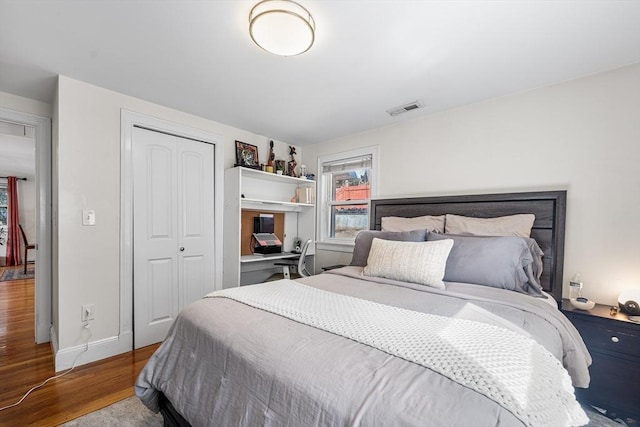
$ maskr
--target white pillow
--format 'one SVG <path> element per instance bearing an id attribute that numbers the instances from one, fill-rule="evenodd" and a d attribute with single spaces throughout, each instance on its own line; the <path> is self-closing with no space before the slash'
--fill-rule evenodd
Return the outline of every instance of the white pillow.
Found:
<path id="1" fill-rule="evenodd" d="M 425 230 L 443 233 L 445 228 L 445 215 L 436 216 L 426 215 L 427 216 L 413 217 L 409 218 L 403 217 L 397 217 L 393 216 L 381 218 L 381 227 L 382 231 L 387 231 L 400 232 L 418 230 Z"/>
<path id="2" fill-rule="evenodd" d="M 417 242 L 406 242 L 385 240 L 374 238 L 370 250 L 367 265 L 364 269 L 364 275 L 421 284 L 442 289 L 446 288 L 443 281 L 447 259 L 453 245 L 453 239 L 435 241 Z"/>
<path id="3" fill-rule="evenodd" d="M 531 214 L 518 214 L 514 215 L 490 218 L 478 218 L 448 214 L 446 215 L 445 234 L 451 234 L 485 236 L 505 236 L 530 237 L 532 227 L 535 220 L 535 215 Z"/>

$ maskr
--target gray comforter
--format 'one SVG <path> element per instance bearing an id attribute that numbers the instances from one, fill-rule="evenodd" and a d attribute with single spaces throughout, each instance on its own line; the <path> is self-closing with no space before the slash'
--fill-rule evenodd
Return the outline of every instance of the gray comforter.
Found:
<path id="1" fill-rule="evenodd" d="M 158 411 L 158 391 L 163 393 L 193 426 L 337 426 L 342 425 L 389 426 L 522 426 L 521 422 L 495 402 L 428 369 L 351 340 L 224 298 L 206 298 L 192 304 L 179 315 L 166 339 L 141 372 L 136 384 L 136 393 L 151 410 Z M 447 282 L 447 289 L 441 290 L 382 279 L 364 280 L 361 267 L 347 267 L 324 274 L 300 280 L 308 285 L 326 290 L 412 310 L 447 316 L 457 316 L 469 302 L 509 321 L 514 327 L 521 328 L 563 362 L 576 386 L 588 386 L 589 354 L 575 329 L 559 311 L 543 299 L 483 286 Z"/>

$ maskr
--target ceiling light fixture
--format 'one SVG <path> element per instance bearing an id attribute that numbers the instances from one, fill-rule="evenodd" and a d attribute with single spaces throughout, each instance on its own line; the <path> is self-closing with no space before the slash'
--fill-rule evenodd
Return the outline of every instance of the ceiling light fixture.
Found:
<path id="1" fill-rule="evenodd" d="M 299 4 L 290 0 L 263 0 L 255 5 L 252 9 L 249 16 L 249 30 L 251 38 L 259 47 L 273 54 L 284 56 L 292 56 L 304 53 L 313 45 L 315 38 L 315 22 L 309 12 Z"/>

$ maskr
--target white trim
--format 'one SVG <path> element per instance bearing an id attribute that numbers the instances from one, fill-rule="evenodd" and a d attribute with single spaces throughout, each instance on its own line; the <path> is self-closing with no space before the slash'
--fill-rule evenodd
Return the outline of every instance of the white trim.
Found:
<path id="1" fill-rule="evenodd" d="M 35 340 L 38 344 L 48 342 L 50 338 L 50 329 L 52 321 L 52 256 L 51 237 L 52 233 L 51 210 L 52 203 L 51 198 L 51 119 L 39 116 L 2 108 L 0 108 L 0 120 L 10 121 L 16 123 L 33 126 L 35 130 L 34 134 L 36 150 L 36 240 L 37 247 L 36 258 L 35 298 L 34 306 Z"/>
<path id="2" fill-rule="evenodd" d="M 126 335 L 115 336 L 95 341 L 91 341 L 87 344 L 82 344 L 66 348 L 55 353 L 55 372 L 58 372 L 69 369 L 73 366 L 73 362 L 77 358 L 76 366 L 82 365 L 107 358 L 116 355 L 131 351 L 129 343 L 132 342 L 132 334 L 124 334 Z"/>
<path id="3" fill-rule="evenodd" d="M 224 204 L 223 136 L 184 125 L 167 121 L 153 117 L 122 109 L 121 114 L 121 221 L 120 228 L 121 232 L 120 241 L 120 339 L 125 352 L 133 349 L 133 209 L 132 152 L 132 142 L 134 126 L 141 126 L 145 128 L 178 136 L 202 141 L 214 145 L 214 189 L 215 193 L 214 204 L 215 284 L 215 290 L 222 289 L 223 253 L 223 208 Z"/>
<path id="4" fill-rule="evenodd" d="M 50 336 L 51 342 L 50 340 L 50 345 L 54 359 L 54 361 L 58 351 L 58 340 L 57 335 L 54 328 L 53 324 L 50 328 Z"/>
<path id="5" fill-rule="evenodd" d="M 328 206 L 326 202 L 327 192 L 324 183 L 322 170 L 325 163 L 334 162 L 346 159 L 371 155 L 371 168 L 372 172 L 369 178 L 371 194 L 370 195 L 370 200 L 376 197 L 378 189 L 379 165 L 379 146 L 369 146 L 351 150 L 318 157 L 317 161 L 318 181 L 318 185 L 316 201 L 317 209 L 317 247 L 322 248 L 342 248 L 342 250 L 338 249 L 338 251 L 346 251 L 347 247 L 353 248 L 353 241 L 351 240 L 328 238 L 327 224 L 325 220 L 327 213 Z"/>

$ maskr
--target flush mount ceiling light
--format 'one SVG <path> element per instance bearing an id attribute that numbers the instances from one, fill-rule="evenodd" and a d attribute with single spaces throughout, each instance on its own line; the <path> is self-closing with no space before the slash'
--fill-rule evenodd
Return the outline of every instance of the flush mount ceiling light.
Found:
<path id="1" fill-rule="evenodd" d="M 298 3 L 288 0 L 263 0 L 255 5 L 250 12 L 249 19 L 250 25 L 249 30 L 251 38 L 259 47 L 273 54 L 284 56 L 292 56 L 304 53 L 312 47 L 315 37 L 315 22 L 309 12 Z"/>

